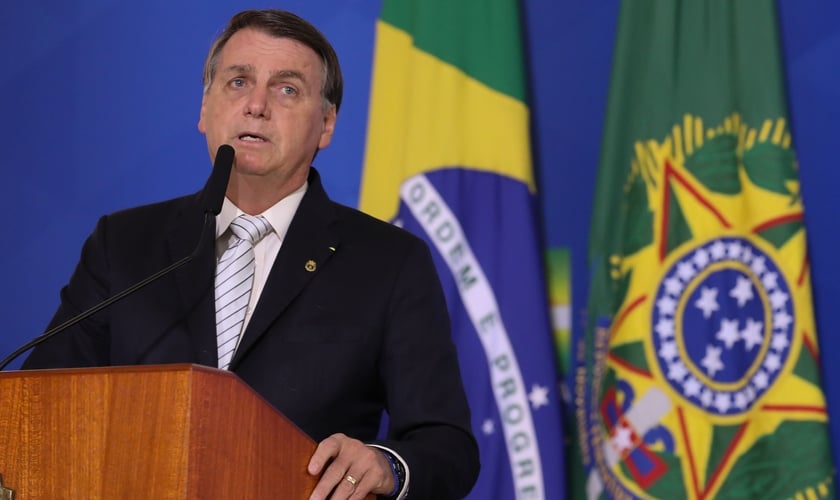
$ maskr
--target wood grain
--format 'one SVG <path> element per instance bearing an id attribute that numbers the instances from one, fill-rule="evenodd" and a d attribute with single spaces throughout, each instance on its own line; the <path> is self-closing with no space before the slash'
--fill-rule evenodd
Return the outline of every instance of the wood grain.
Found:
<path id="1" fill-rule="evenodd" d="M 5 372 L 0 374 L 0 466 L 4 485 L 15 490 L 16 500 L 51 499 L 206 499 L 229 498 L 256 499 L 307 499 L 317 481 L 306 473 L 306 465 L 316 445 L 311 439 L 230 372 L 192 365 L 149 366 Z"/>

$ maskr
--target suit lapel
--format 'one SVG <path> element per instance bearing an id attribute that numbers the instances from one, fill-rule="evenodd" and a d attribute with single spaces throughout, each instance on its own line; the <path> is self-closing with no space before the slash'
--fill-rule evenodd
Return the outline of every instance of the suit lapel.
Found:
<path id="1" fill-rule="evenodd" d="M 168 243 L 174 260 L 191 253 L 198 244 L 198 249 L 192 261 L 175 271 L 179 297 L 181 302 L 181 309 L 186 318 L 188 333 L 192 341 L 194 359 L 198 363 L 209 366 L 216 366 L 218 360 L 215 334 L 214 291 L 213 293 L 215 266 L 215 218 L 211 216 L 202 235 L 204 217 L 200 205 L 198 196 L 195 196 L 184 210 L 174 219 L 168 235 Z"/>
<path id="2" fill-rule="evenodd" d="M 232 369 L 238 362 L 270 327 L 315 276 L 337 249 L 340 242 L 337 220 L 334 207 L 324 191 L 317 173 L 313 167 L 310 174 L 308 189 L 295 215 L 269 274 L 264 288 L 253 315 L 244 333 L 231 364 Z"/>

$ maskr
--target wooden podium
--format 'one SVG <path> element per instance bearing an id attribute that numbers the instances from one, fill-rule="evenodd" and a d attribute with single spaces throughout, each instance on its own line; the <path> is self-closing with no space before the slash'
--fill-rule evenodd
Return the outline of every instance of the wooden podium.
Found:
<path id="1" fill-rule="evenodd" d="M 0 473 L 3 485 L 15 491 L 15 500 L 92 499 L 307 499 L 317 481 L 305 469 L 316 444 L 231 372 L 193 365 L 158 365 L 109 368 L 0 372 Z"/>

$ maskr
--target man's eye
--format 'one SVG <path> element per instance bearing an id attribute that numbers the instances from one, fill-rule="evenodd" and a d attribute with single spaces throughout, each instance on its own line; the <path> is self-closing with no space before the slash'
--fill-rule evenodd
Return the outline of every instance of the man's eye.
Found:
<path id="1" fill-rule="evenodd" d="M 286 95 L 294 95 L 298 92 L 297 91 L 294 87 L 288 86 L 282 86 L 280 89 L 281 93 L 285 94 Z"/>
<path id="2" fill-rule="evenodd" d="M 245 80 L 240 78 L 236 78 L 231 80 L 230 85 L 235 88 L 239 88 L 244 87 L 245 83 Z"/>

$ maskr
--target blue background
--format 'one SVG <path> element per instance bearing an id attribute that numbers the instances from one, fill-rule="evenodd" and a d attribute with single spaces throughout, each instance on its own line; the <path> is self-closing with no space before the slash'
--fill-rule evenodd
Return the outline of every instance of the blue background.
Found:
<path id="1" fill-rule="evenodd" d="M 0 9 L 0 88 L 2 119 L 0 130 L 0 210 L 4 221 L 0 270 L 5 277 L 0 312 L 5 321 L 0 339 L 0 354 L 8 353 L 43 330 L 58 303 L 58 292 L 71 273 L 83 241 L 102 213 L 197 191 L 211 169 L 203 136 L 197 130 L 203 60 L 210 43 L 233 13 L 244 8 L 281 7 L 294 11 L 316 24 L 336 46 L 346 77 L 345 98 L 333 144 L 316 159 L 332 198 L 352 206 L 357 204 L 364 150 L 375 23 L 381 3 L 368 0 L 297 0 L 249 3 L 215 0 L 122 2 L 114 0 L 35 0 L 28 2 L 4 2 Z M 535 164 L 539 181 L 546 245 L 571 248 L 573 269 L 573 329 L 580 329 L 586 305 L 586 245 L 619 0 L 530 0 L 524 2 L 531 89 Z M 778 4 L 794 141 L 799 155 L 824 374 L 831 415 L 840 415 L 840 364 L 831 362 L 840 345 L 836 304 L 840 295 L 840 271 L 835 260 L 838 247 L 837 144 L 840 128 L 840 2 L 779 0 Z M 835 455 L 840 449 L 840 425 L 832 426 Z"/>

